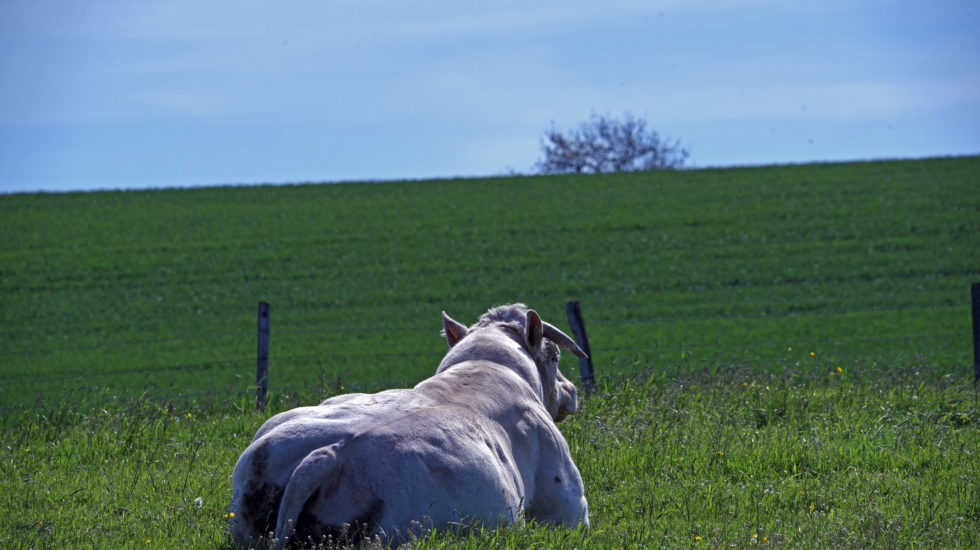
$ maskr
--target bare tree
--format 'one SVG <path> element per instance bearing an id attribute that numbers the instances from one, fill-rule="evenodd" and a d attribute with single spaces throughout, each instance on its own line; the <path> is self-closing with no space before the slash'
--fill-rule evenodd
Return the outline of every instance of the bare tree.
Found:
<path id="1" fill-rule="evenodd" d="M 626 171 L 639 171 L 680 168 L 690 154 L 680 146 L 680 142 L 661 138 L 657 132 L 646 129 L 646 122 L 626 112 L 621 121 L 608 115 L 598 115 L 593 113 L 588 121 L 581 124 L 578 129 L 564 133 L 553 126 L 545 134 L 541 142 L 544 158 L 537 163 L 536 168 L 540 173 L 596 173 Z"/>

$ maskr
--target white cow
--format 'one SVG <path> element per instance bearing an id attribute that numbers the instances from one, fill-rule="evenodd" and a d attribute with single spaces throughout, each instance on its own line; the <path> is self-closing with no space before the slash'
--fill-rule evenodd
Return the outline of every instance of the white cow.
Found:
<path id="1" fill-rule="evenodd" d="M 301 407 L 271 417 L 260 429 L 236 465 L 233 477 L 231 533 L 237 543 L 254 543 L 273 530 L 277 543 L 316 541 L 346 532 L 356 536 L 367 534 L 395 544 L 426 529 L 473 525 L 521 524 L 526 516 L 542 523 L 572 526 L 589 524 L 582 478 L 555 423 L 576 409 L 576 388 L 558 371 L 559 346 L 584 356 L 573 340 L 520 303 L 489 310 L 469 329 L 443 313 L 444 330 L 450 349 L 434 376 L 409 389 L 337 396 L 312 407 Z"/>

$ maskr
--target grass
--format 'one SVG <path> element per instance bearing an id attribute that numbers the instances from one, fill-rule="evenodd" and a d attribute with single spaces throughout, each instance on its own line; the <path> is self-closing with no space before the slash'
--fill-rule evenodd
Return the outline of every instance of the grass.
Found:
<path id="1" fill-rule="evenodd" d="M 233 463 L 267 415 L 337 393 L 411 385 L 430 374 L 446 346 L 438 334 L 440 309 L 464 321 L 501 302 L 525 301 L 562 327 L 566 300 L 582 301 L 602 390 L 561 426 L 585 480 L 594 528 L 587 532 L 540 529 L 489 531 L 480 536 L 440 533 L 416 542 L 417 547 L 887 547 L 924 545 L 971 548 L 980 540 L 977 479 L 978 405 L 971 369 L 969 284 L 980 280 L 975 250 L 980 249 L 980 157 L 586 176 L 0 196 L 0 310 L 5 314 L 0 336 L 0 547 L 227 547 L 226 511 Z M 255 306 L 260 299 L 272 302 L 271 404 L 266 414 L 254 413 Z M 573 378 L 574 362 L 562 367 Z"/>
<path id="2" fill-rule="evenodd" d="M 584 478 L 593 526 L 588 532 L 535 528 L 486 532 L 483 536 L 432 535 L 413 545 L 418 548 L 641 547 L 804 547 L 892 547 L 925 545 L 947 548 L 974 548 L 980 536 L 980 486 L 977 482 L 980 416 L 975 388 L 960 377 L 931 375 L 910 369 L 822 368 L 807 375 L 762 375 L 736 366 L 708 371 L 646 371 L 624 381 L 606 384 L 561 426 Z M 225 518 L 231 470 L 243 445 L 264 417 L 251 411 L 174 410 L 145 396 L 133 401 L 106 395 L 104 410 L 43 413 L 6 435 L 1 454 L 0 506 L 5 510 L 0 538 L 3 547 L 229 547 Z"/>
<path id="3" fill-rule="evenodd" d="M 579 464 L 592 489 L 594 514 L 607 519 L 594 536 L 607 535 L 610 547 L 621 541 L 644 546 L 685 546 L 702 541 L 706 547 L 749 546 L 754 542 L 796 547 L 891 547 L 924 544 L 967 548 L 976 544 L 980 489 L 976 486 L 977 414 L 975 393 L 966 385 L 957 385 L 947 378 L 925 382 L 918 374 L 831 368 L 813 377 L 753 375 L 740 369 L 682 375 L 667 382 L 658 374 L 644 384 L 627 388 L 600 403 L 598 410 L 577 420 L 587 429 L 569 436 L 578 448 L 597 448 Z"/>

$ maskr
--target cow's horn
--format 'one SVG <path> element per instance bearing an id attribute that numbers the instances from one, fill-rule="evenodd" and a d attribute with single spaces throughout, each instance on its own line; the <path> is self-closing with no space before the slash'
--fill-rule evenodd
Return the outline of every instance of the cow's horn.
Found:
<path id="1" fill-rule="evenodd" d="M 543 322 L 543 335 L 547 338 L 552 341 L 560 347 L 570 351 L 576 355 L 584 359 L 588 359 L 588 355 L 579 347 L 573 339 L 554 326 L 547 322 Z"/>

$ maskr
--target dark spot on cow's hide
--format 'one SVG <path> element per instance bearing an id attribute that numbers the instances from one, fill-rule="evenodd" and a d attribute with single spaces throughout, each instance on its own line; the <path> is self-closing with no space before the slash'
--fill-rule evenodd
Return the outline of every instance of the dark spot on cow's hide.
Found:
<path id="1" fill-rule="evenodd" d="M 275 529 L 278 517 L 278 512 L 284 489 L 268 482 L 259 485 L 250 481 L 246 486 L 243 496 L 243 507 L 241 513 L 246 524 L 250 526 L 252 534 L 256 536 L 262 536 Z"/>
<path id="2" fill-rule="evenodd" d="M 243 495 L 243 508 L 240 512 L 245 523 L 251 527 L 251 533 L 256 536 L 261 537 L 274 530 L 276 526 L 280 504 L 284 492 L 284 488 L 267 481 L 260 483 L 256 480 L 267 480 L 266 472 L 268 461 L 268 451 L 264 446 L 260 446 L 254 452 L 252 458 L 252 473 L 251 480 L 247 482 Z"/>
<path id="3" fill-rule="evenodd" d="M 561 483 L 562 481 L 560 477 L 555 475 L 554 480 L 557 483 Z"/>
<path id="4" fill-rule="evenodd" d="M 260 444 L 253 453 L 252 458 L 252 470 L 253 476 L 258 475 L 262 475 L 267 466 L 268 456 L 268 452 L 265 447 L 265 445 Z"/>

